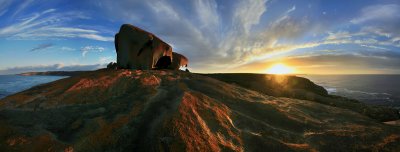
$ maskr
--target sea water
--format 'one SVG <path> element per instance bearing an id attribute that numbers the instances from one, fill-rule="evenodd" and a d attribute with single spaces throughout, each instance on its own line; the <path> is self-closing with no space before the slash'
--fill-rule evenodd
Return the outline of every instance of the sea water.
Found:
<path id="1" fill-rule="evenodd" d="M 400 75 L 299 75 L 300 77 L 304 77 L 309 79 L 318 85 L 323 86 L 327 90 L 329 94 L 342 96 L 358 100 L 369 104 L 378 105 L 383 105 L 398 108 L 400 108 Z"/>
<path id="2" fill-rule="evenodd" d="M 66 76 L 30 76 L 10 75 L 0 75 L 0 99 L 12 94 L 25 90 L 37 85 L 46 83 L 50 82 L 64 78 L 66 78 Z"/>

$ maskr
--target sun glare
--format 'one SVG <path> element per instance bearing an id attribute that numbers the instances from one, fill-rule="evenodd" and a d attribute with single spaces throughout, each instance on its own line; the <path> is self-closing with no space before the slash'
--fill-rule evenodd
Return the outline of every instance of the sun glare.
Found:
<path id="1" fill-rule="evenodd" d="M 266 73 L 271 74 L 289 74 L 294 73 L 294 69 L 285 65 L 286 64 L 279 63 L 277 64 L 276 64 L 272 66 L 268 69 L 267 68 Z"/>

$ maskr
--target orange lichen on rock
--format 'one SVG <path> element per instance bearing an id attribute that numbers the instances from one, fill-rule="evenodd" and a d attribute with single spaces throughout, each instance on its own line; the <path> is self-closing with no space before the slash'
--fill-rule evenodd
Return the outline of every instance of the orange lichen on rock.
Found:
<path id="1" fill-rule="evenodd" d="M 117 81 L 117 78 L 111 78 L 107 76 L 105 76 L 98 79 L 82 79 L 77 83 L 68 89 L 67 92 L 75 91 L 84 89 L 89 88 L 95 88 L 93 87 L 102 88 L 106 88 L 108 87 L 115 82 L 116 79 Z"/>
<path id="2" fill-rule="evenodd" d="M 90 88 L 97 88 L 99 89 L 104 88 L 102 89 L 107 88 L 114 84 L 115 84 L 116 81 L 123 77 L 131 77 L 132 75 L 132 71 L 130 70 L 122 70 L 115 76 L 102 76 L 94 79 L 84 78 L 81 79 L 66 91 L 67 92 L 75 91 Z M 141 74 L 137 73 L 135 74 L 139 75 Z"/>
<path id="3" fill-rule="evenodd" d="M 302 144 L 292 143 L 283 143 L 294 150 L 299 151 L 299 150 L 304 151 L 317 152 L 317 150 L 311 147 L 310 146 L 310 145 L 306 143 Z"/>
<path id="4" fill-rule="evenodd" d="M 208 98 L 194 93 L 185 92 L 182 98 L 182 102 L 179 108 L 179 115 L 180 117 L 173 120 L 173 124 L 178 131 L 178 134 L 186 146 L 186 151 L 220 151 L 224 149 L 229 149 L 235 151 L 243 151 L 242 146 L 242 142 L 239 137 L 238 133 L 227 118 L 229 114 L 229 110 L 222 105 L 212 101 Z M 213 122 L 212 120 L 213 118 L 218 120 Z"/>
<path id="5" fill-rule="evenodd" d="M 147 86 L 156 86 L 160 85 L 161 81 L 161 79 L 153 75 L 150 76 L 146 77 L 145 77 L 141 79 L 141 81 L 142 85 Z"/>
<path id="6" fill-rule="evenodd" d="M 392 134 L 384 138 L 382 142 L 378 143 L 375 147 L 377 149 L 381 149 L 385 147 L 386 145 L 397 141 L 398 142 L 400 142 L 400 135 L 398 134 Z"/>

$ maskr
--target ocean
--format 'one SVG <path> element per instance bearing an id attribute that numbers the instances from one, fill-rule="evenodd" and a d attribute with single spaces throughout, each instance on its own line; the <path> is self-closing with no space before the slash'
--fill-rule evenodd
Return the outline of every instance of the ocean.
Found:
<path id="1" fill-rule="evenodd" d="M 0 75 L 0 99 L 12 94 L 25 90 L 37 85 L 46 83 L 50 82 L 64 78 L 66 78 L 66 76 L 30 76 L 10 75 Z"/>
<path id="2" fill-rule="evenodd" d="M 329 94 L 342 96 L 358 100 L 364 102 L 368 104 L 389 106 L 392 107 L 400 108 L 400 75 L 299 75 L 300 77 L 304 77 L 309 79 L 315 83 L 319 85 L 324 87 L 329 93 Z M 50 82 L 64 78 L 67 76 L 30 76 L 8 75 L 0 75 L 0 99 L 12 94 L 25 90 L 37 85 Z"/>
<path id="3" fill-rule="evenodd" d="M 318 85 L 323 86 L 327 90 L 329 94 L 342 96 L 358 100 L 368 104 L 377 105 L 381 105 L 393 107 L 400 109 L 400 75 L 299 75 L 300 77 L 304 77 L 309 79 Z"/>

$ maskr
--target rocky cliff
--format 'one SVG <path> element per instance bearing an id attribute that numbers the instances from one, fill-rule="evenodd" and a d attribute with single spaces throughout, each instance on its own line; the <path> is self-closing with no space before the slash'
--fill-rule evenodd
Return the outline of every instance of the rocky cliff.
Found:
<path id="1" fill-rule="evenodd" d="M 118 70 L 103 69 L 64 79 L 35 87 L 0 100 L 0 151 L 7 151 L 188 151 L 344 151 L 395 151 L 400 149 L 400 128 L 387 125 L 354 111 L 312 101 L 272 96 L 237 85 L 224 82 L 209 77 L 185 72 L 164 70 L 152 71 Z"/>

